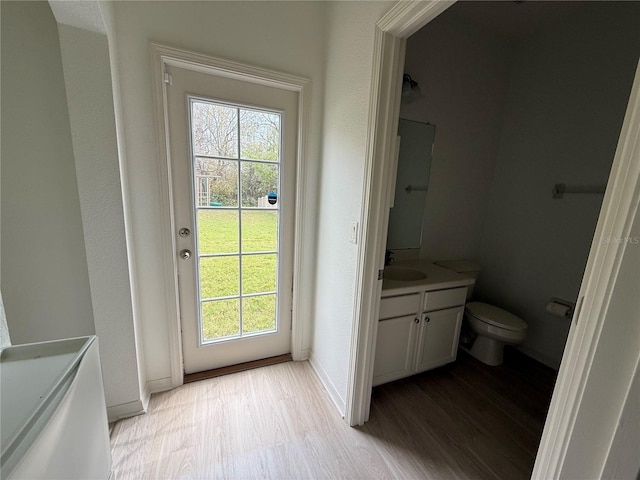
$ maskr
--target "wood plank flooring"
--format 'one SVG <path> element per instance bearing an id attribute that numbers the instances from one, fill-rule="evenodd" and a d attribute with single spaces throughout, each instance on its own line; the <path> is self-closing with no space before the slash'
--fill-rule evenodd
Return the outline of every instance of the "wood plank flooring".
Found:
<path id="1" fill-rule="evenodd" d="M 396 478 L 419 479 L 529 479 L 555 379 L 555 372 L 515 352 L 510 353 L 501 367 L 487 367 L 462 352 L 454 364 L 374 389 L 371 420 L 361 428 L 350 428 L 338 414 L 307 362 L 290 362 L 187 384 L 175 390 L 152 396 L 148 414 L 117 422 L 112 433 L 113 479 L 234 479 L 255 478 L 278 479 L 373 479 Z"/>

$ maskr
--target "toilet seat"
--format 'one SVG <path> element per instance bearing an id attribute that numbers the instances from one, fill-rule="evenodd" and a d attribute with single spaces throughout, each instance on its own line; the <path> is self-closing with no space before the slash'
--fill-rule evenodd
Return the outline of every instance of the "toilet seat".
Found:
<path id="1" fill-rule="evenodd" d="M 478 319 L 493 326 L 513 331 L 520 331 L 528 329 L 525 321 L 518 317 L 500 308 L 481 302 L 471 302 L 466 304 L 466 309 L 469 314 Z"/>

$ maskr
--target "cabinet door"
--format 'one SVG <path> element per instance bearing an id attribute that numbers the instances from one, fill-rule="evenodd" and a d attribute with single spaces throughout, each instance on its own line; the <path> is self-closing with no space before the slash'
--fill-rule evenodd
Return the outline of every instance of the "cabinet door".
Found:
<path id="1" fill-rule="evenodd" d="M 414 374 L 413 367 L 416 335 L 418 324 L 416 320 L 417 314 L 379 321 L 376 345 L 374 366 L 373 381 L 374 386 Z"/>
<path id="2" fill-rule="evenodd" d="M 430 369 L 455 361 L 457 353 L 458 343 L 464 308 L 464 306 L 424 313 L 421 317 L 415 367 L 415 372 L 421 372 Z"/>

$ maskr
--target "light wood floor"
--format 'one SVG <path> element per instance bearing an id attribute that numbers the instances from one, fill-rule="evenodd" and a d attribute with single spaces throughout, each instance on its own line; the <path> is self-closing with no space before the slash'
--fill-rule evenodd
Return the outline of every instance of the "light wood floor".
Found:
<path id="1" fill-rule="evenodd" d="M 339 417 L 308 363 L 290 362 L 193 383 L 152 397 L 148 414 L 120 421 L 113 427 L 112 440 L 114 480 L 133 479 L 257 478 L 280 479 L 330 478 L 361 479 L 392 478 L 430 479 L 529 479 L 556 373 L 516 353 L 509 355 L 504 366 L 490 368 L 461 352 L 455 364 L 374 389 L 371 420 L 363 427 L 351 428 Z"/>

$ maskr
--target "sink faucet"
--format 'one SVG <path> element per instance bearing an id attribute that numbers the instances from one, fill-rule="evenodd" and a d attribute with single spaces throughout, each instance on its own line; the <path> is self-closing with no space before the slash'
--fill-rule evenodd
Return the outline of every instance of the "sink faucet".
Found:
<path id="1" fill-rule="evenodd" d="M 385 261 L 384 265 L 387 266 L 391 264 L 394 260 L 393 256 L 394 252 L 388 249 L 387 249 L 385 253 Z"/>

